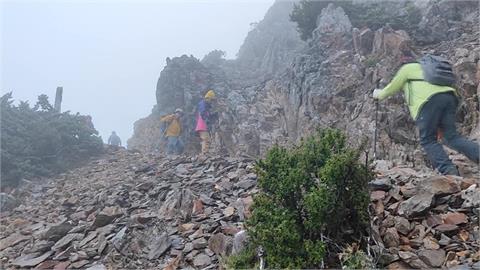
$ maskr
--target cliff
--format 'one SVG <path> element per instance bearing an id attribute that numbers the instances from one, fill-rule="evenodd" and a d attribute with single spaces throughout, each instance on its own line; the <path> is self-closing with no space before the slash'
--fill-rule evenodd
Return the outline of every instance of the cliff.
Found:
<path id="1" fill-rule="evenodd" d="M 198 152 L 198 140 L 193 132 L 195 105 L 207 89 L 213 88 L 219 96 L 217 108 L 221 115 L 215 134 L 215 150 L 236 154 L 261 155 L 271 144 L 295 142 L 318 127 L 330 126 L 343 129 L 359 143 L 366 140 L 373 147 L 375 106 L 369 94 L 379 79 L 389 81 L 398 67 L 398 52 L 404 45 L 413 46 L 419 54 L 428 53 L 442 54 L 451 61 L 459 78 L 457 88 L 462 97 L 459 116 L 461 131 L 474 137 L 479 134 L 478 119 L 478 92 L 480 51 L 479 47 L 478 10 L 472 1 L 431 1 L 414 7 L 420 12 L 419 24 L 405 26 L 406 30 L 386 25 L 378 29 L 356 29 L 342 9 L 331 5 L 319 15 L 313 37 L 306 42 L 301 41 L 288 15 L 294 6 L 292 2 L 277 1 L 268 12 L 265 17 L 248 35 L 235 60 L 226 60 L 214 54 L 201 61 L 184 55 L 167 60 L 167 65 L 161 73 L 157 86 L 157 108 L 149 117 L 137 121 L 133 137 L 129 141 L 129 148 L 151 151 L 158 145 L 158 116 L 180 107 L 186 110 L 184 138 L 190 152 Z M 414 131 L 414 123 L 408 114 L 401 93 L 379 106 L 379 157 L 409 164 L 425 162 Z M 412 7 L 398 3 L 393 4 L 398 12 L 409 12 Z M 216 61 L 206 61 L 212 58 Z"/>

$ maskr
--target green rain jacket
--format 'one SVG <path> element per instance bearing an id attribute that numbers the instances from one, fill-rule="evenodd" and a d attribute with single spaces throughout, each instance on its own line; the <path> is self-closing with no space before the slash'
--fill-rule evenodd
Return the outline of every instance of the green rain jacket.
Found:
<path id="1" fill-rule="evenodd" d="M 402 66 L 390 83 L 379 93 L 379 101 L 393 95 L 403 88 L 405 97 L 411 116 L 416 120 L 419 112 L 424 104 L 435 94 L 452 91 L 455 93 L 455 89 L 449 86 L 444 86 L 434 85 L 424 81 L 423 72 L 420 63 L 410 63 Z M 414 80 L 423 80 L 421 81 L 408 81 L 413 79 Z"/>

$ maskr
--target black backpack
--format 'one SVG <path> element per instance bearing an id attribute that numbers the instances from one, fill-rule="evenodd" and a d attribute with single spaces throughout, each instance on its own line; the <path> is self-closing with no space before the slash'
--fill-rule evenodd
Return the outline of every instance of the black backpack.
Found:
<path id="1" fill-rule="evenodd" d="M 442 86 L 454 86 L 456 79 L 452 69 L 452 65 L 445 59 L 441 57 L 427 54 L 418 61 L 422 68 L 423 72 L 424 80 L 432 84 Z"/>

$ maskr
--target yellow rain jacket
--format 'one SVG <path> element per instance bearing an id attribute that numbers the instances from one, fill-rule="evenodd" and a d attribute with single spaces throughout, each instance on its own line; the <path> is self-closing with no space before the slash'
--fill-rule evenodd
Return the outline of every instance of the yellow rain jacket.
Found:
<path id="1" fill-rule="evenodd" d="M 422 107 L 434 94 L 452 91 L 456 94 L 455 89 L 449 86 L 444 86 L 434 85 L 424 81 L 423 72 L 420 63 L 410 63 L 402 66 L 390 83 L 379 93 L 379 100 L 382 100 L 396 93 L 403 88 L 405 97 L 411 116 L 416 120 Z M 422 81 L 408 81 L 414 79 L 412 80 L 419 79 Z"/>
<path id="2" fill-rule="evenodd" d="M 163 122 L 168 122 L 170 123 L 165 132 L 165 137 L 176 137 L 180 136 L 181 132 L 181 126 L 180 119 L 174 114 L 170 114 L 172 115 L 169 115 L 162 117 L 160 121 Z"/>

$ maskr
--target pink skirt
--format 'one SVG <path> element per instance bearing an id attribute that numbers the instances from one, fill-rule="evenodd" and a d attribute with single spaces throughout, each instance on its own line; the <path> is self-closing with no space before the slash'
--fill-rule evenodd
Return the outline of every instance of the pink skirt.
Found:
<path id="1" fill-rule="evenodd" d="M 207 131 L 208 129 L 206 123 L 200 115 L 201 114 L 197 114 L 196 122 L 196 126 L 195 131 Z"/>

